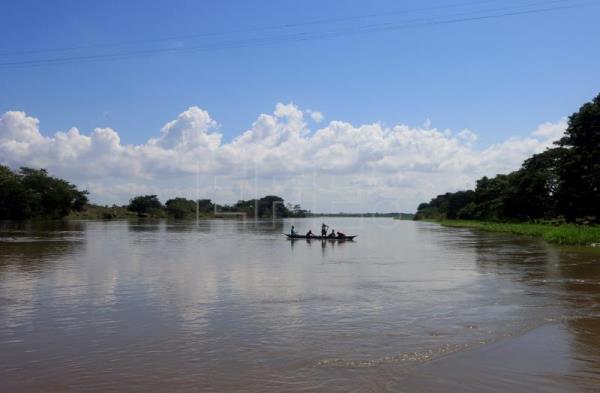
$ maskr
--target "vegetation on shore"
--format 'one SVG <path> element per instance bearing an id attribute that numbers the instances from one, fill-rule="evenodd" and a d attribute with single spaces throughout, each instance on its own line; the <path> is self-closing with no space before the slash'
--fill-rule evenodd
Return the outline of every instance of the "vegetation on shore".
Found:
<path id="1" fill-rule="evenodd" d="M 103 206 L 89 203 L 87 198 L 88 192 L 79 190 L 75 186 L 64 180 L 50 176 L 45 169 L 22 168 L 16 172 L 5 166 L 0 166 L 0 219 L 29 219 L 33 218 L 52 219 L 65 217 L 69 219 L 123 219 L 144 217 L 149 218 L 165 218 L 184 219 L 188 218 L 245 217 L 257 218 L 314 217 L 388 217 L 404 219 L 412 219 L 413 215 L 402 213 L 360 213 L 314 214 L 298 205 L 286 204 L 282 197 L 271 195 L 257 199 L 241 200 L 231 205 L 214 203 L 209 199 L 192 200 L 181 197 L 169 199 L 163 204 L 156 195 L 142 195 L 133 197 L 126 205 Z"/>
<path id="2" fill-rule="evenodd" d="M 585 104 L 575 113 L 569 117 L 568 126 L 563 136 L 550 148 L 525 160 L 519 170 L 506 174 L 499 174 L 492 178 L 484 177 L 478 180 L 474 190 L 466 190 L 438 195 L 427 203 L 421 203 L 418 207 L 415 220 L 424 219 L 442 220 L 446 225 L 476 227 L 480 229 L 539 236 L 556 243 L 573 244 L 586 244 L 599 242 L 600 225 L 600 94 L 593 101 Z M 556 226 L 541 224 L 546 221 L 564 224 Z M 467 221 L 443 221 L 448 220 L 469 220 Z"/>
<path id="3" fill-rule="evenodd" d="M 309 213 L 298 205 L 286 205 L 283 198 L 276 196 L 266 196 L 259 199 L 241 200 L 232 205 L 223 205 L 215 204 L 209 199 L 202 199 L 195 201 L 180 197 L 167 200 L 164 204 L 158 199 L 157 195 L 143 195 L 132 198 L 128 205 L 120 206 L 115 205 L 111 206 L 86 205 L 83 210 L 71 213 L 68 218 L 73 219 L 121 219 L 141 217 L 150 218 L 172 218 L 177 219 L 196 218 L 237 217 L 243 216 L 261 218 L 305 217 Z"/>
<path id="4" fill-rule="evenodd" d="M 145 195 L 133 197 L 127 205 L 102 206 L 89 204 L 87 191 L 79 189 L 74 185 L 64 180 L 50 176 L 45 169 L 34 169 L 23 167 L 15 172 L 8 167 L 0 165 L 0 219 L 10 219 L 19 220 L 35 218 L 53 219 L 66 217 L 70 219 L 118 219 L 139 217 L 184 219 L 198 216 L 202 218 L 237 216 L 264 218 L 279 217 L 305 217 L 309 212 L 296 205 L 285 204 L 284 198 L 270 195 L 259 199 L 241 200 L 232 205 L 216 205 L 209 199 L 191 200 L 179 197 L 167 200 L 164 205 L 156 195 Z"/>
<path id="5" fill-rule="evenodd" d="M 541 219 L 561 218 L 568 222 L 600 222 L 600 94 L 593 101 L 583 105 L 579 111 L 570 116 L 567 129 L 561 139 L 555 142 L 556 147 L 550 148 L 525 160 L 520 169 L 508 174 L 501 174 L 492 178 L 484 177 L 477 181 L 475 189 L 439 195 L 427 203 L 419 204 L 416 219 L 430 218 L 437 219 L 467 219 L 501 221 L 533 221 Z"/>
<path id="6" fill-rule="evenodd" d="M 62 179 L 49 176 L 46 170 L 23 167 L 16 171 L 12 171 L 9 167 L 0 165 L 0 219 L 56 218 L 61 218 L 74 211 L 82 211 L 88 202 L 87 191 L 78 190 L 76 186 Z"/>
<path id="7" fill-rule="evenodd" d="M 537 237 L 540 237 L 551 243 L 567 245 L 594 245 L 600 246 L 600 226 L 589 226 L 566 223 L 553 223 L 505 222 L 498 222 L 467 220 L 440 220 L 439 223 L 444 226 L 453 227 L 467 228 L 492 232 L 498 232 Z"/>

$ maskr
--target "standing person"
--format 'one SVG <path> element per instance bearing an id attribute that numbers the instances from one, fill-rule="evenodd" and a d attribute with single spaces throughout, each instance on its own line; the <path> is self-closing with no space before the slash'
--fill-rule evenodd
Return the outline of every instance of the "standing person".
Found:
<path id="1" fill-rule="evenodd" d="M 327 231 L 329 227 L 324 223 L 322 223 L 321 232 L 321 236 L 323 237 L 327 236 Z"/>

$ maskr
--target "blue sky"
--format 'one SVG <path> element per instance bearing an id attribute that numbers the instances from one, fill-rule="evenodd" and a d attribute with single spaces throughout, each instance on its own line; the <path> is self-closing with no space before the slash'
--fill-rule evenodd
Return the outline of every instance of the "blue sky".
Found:
<path id="1" fill-rule="evenodd" d="M 76 125 L 84 130 L 107 125 L 119 130 L 124 142 L 140 143 L 172 117 L 193 104 L 207 109 L 220 123 L 227 138 L 247 129 L 257 113 L 271 110 L 275 102 L 291 102 L 324 112 L 327 117 L 360 123 L 375 121 L 419 125 L 429 118 L 438 127 L 477 129 L 481 143 L 495 142 L 507 136 L 526 132 L 542 121 L 557 119 L 575 110 L 583 102 L 596 94 L 600 83 L 600 52 L 593 48 L 600 8 L 594 7 L 510 17 L 278 45 L 92 63 L 0 70 L 0 110 L 21 109 L 42 119 L 44 129 L 55 131 Z M 0 44 L 2 52 L 129 41 L 223 31 L 461 3 L 454 1 L 401 2 L 395 1 L 262 1 L 98 1 L 30 1 L 4 2 Z M 484 4 L 396 15 L 398 21 L 483 9 L 494 9 L 524 2 L 498 1 Z"/>
<path id="2" fill-rule="evenodd" d="M 600 51 L 596 49 L 600 9 L 593 0 L 590 6 L 480 20 L 417 27 L 273 45 L 163 54 L 158 56 L 28 67 L 0 67 L 0 112 L 21 111 L 40 120 L 40 132 L 46 136 L 76 126 L 82 134 L 89 134 L 97 127 L 109 127 L 117 131 L 123 144 L 142 144 L 159 134 L 162 127 L 192 105 L 207 111 L 218 123 L 223 142 L 228 142 L 250 128 L 260 113 L 272 113 L 278 102 L 323 112 L 326 122 L 339 119 L 355 125 L 379 123 L 389 127 L 399 124 L 420 128 L 428 118 L 432 127 L 457 131 L 466 128 L 477 134 L 476 148 L 482 149 L 515 136 L 526 136 L 543 122 L 557 122 L 597 94 L 600 86 Z M 384 23 L 403 24 L 414 21 L 444 20 L 468 16 L 577 5 L 584 1 L 386 1 L 162 1 L 24 1 L 3 1 L 0 29 L 0 63 L 146 49 L 184 48 L 230 40 L 234 41 Z M 123 43 L 348 18 L 360 18 L 272 30 L 84 49 L 77 51 L 5 54 L 11 52 Z M 371 14 L 389 14 L 366 18 Z"/>

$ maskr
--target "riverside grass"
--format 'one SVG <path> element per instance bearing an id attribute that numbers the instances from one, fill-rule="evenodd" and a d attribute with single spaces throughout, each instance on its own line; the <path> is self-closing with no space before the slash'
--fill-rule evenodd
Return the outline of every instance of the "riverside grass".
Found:
<path id="1" fill-rule="evenodd" d="M 440 220 L 439 223 L 444 226 L 476 229 L 493 232 L 501 232 L 529 236 L 540 237 L 551 243 L 566 245 L 571 245 L 600 246 L 600 226 L 591 226 L 571 224 L 561 224 L 557 225 L 537 223 L 509 223 L 482 221 L 460 220 Z"/>

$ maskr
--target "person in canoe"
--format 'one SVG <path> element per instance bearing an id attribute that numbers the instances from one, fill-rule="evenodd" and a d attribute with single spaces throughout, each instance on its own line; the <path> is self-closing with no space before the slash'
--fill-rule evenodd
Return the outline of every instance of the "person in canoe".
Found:
<path id="1" fill-rule="evenodd" d="M 324 223 L 322 223 L 321 230 L 321 236 L 323 237 L 327 236 L 327 231 L 329 227 Z"/>
<path id="2" fill-rule="evenodd" d="M 306 233 L 306 237 L 309 238 L 313 237 L 313 235 L 312 230 L 310 230 Z"/>
<path id="3" fill-rule="evenodd" d="M 332 229 L 331 233 L 326 237 L 330 238 L 334 238 L 336 237 L 336 233 L 334 229 Z"/>
<path id="4" fill-rule="evenodd" d="M 342 239 L 346 237 L 347 236 L 343 233 L 339 231 L 337 233 L 337 238 L 341 238 Z"/>
<path id="5" fill-rule="evenodd" d="M 295 230 L 295 228 L 292 224 L 290 232 L 291 237 L 292 236 L 296 236 L 297 234 Z"/>

